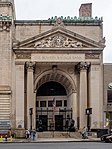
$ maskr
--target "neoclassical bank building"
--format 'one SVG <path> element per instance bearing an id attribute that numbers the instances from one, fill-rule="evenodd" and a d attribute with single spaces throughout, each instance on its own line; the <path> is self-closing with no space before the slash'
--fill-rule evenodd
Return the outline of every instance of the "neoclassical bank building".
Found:
<path id="1" fill-rule="evenodd" d="M 78 17 L 52 17 L 46 20 L 16 20 L 16 17 L 14 4 L 14 0 L 0 0 L 0 76 L 0 124 L 7 122 L 10 122 L 11 128 L 18 129 L 28 129 L 32 128 L 38 129 L 38 123 L 41 119 L 43 131 L 50 131 L 52 128 L 56 131 L 66 131 L 66 121 L 67 119 L 75 121 L 75 126 L 79 129 L 88 126 L 91 128 L 102 128 L 106 127 L 106 123 L 112 119 L 112 64 L 103 64 L 103 51 L 105 47 L 105 39 L 103 36 L 103 19 L 98 17 L 92 18 L 92 3 L 81 4 Z"/>

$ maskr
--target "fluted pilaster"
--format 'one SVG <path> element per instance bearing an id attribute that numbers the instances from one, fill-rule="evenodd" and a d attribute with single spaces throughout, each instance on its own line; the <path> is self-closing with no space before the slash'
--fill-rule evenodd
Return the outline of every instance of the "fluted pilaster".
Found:
<path id="1" fill-rule="evenodd" d="M 34 123 L 35 121 L 34 122 L 35 116 L 34 108 L 35 110 L 34 106 L 35 108 L 35 104 L 34 100 L 35 102 L 34 97 L 34 83 L 33 85 L 34 78 L 33 74 L 35 67 L 35 62 L 26 62 L 27 76 L 27 128 L 30 129 L 31 124 L 30 123 L 31 121 L 30 120 L 29 109 L 32 108 L 33 108 L 32 122 L 32 126 L 34 129 L 35 125 Z"/>
<path id="2" fill-rule="evenodd" d="M 80 74 L 80 80 L 79 95 L 79 122 L 80 128 L 84 128 L 82 127 L 87 126 L 87 120 L 86 120 L 87 118 L 85 114 L 85 110 L 87 107 L 87 71 L 90 66 L 90 63 L 84 62 L 80 62 L 77 66 L 77 70 Z"/>

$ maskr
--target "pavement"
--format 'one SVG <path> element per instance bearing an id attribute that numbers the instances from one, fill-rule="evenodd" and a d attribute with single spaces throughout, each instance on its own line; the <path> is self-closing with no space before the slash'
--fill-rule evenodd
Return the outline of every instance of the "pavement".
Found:
<path id="1" fill-rule="evenodd" d="M 62 142 L 60 143 L 65 142 L 100 142 L 100 138 L 94 138 L 82 139 L 68 138 L 38 138 L 34 140 L 28 139 L 19 139 L 13 138 L 12 141 L 9 137 L 6 142 L 4 138 L 2 141 L 0 139 L 0 143 L 58 143 Z"/>

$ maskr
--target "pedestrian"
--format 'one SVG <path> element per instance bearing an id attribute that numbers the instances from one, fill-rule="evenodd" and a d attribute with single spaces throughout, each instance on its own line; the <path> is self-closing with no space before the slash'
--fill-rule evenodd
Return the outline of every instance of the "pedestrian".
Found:
<path id="1" fill-rule="evenodd" d="M 31 131 L 31 138 L 33 141 L 36 140 L 36 130 L 34 129 L 32 130 Z"/>
<path id="2" fill-rule="evenodd" d="M 36 140 L 36 130 L 34 128 L 33 133 L 33 140 Z"/>
<path id="3" fill-rule="evenodd" d="M 25 133 L 26 135 L 25 134 L 27 140 L 28 139 L 30 138 L 30 130 L 28 128 Z"/>
<path id="4" fill-rule="evenodd" d="M 87 131 L 87 130 L 85 126 L 84 125 L 82 132 L 82 138 L 85 139 L 87 138 L 87 133 L 86 135 Z"/>

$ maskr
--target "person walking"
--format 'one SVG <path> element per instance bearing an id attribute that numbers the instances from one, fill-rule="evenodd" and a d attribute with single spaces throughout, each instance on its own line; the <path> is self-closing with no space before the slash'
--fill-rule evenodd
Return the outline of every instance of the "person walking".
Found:
<path id="1" fill-rule="evenodd" d="M 28 128 L 25 133 L 26 133 L 26 139 L 29 139 L 30 137 L 30 130 Z"/>
<path id="2" fill-rule="evenodd" d="M 87 130 L 85 126 L 84 125 L 82 132 L 82 138 L 85 139 L 87 138 Z"/>

